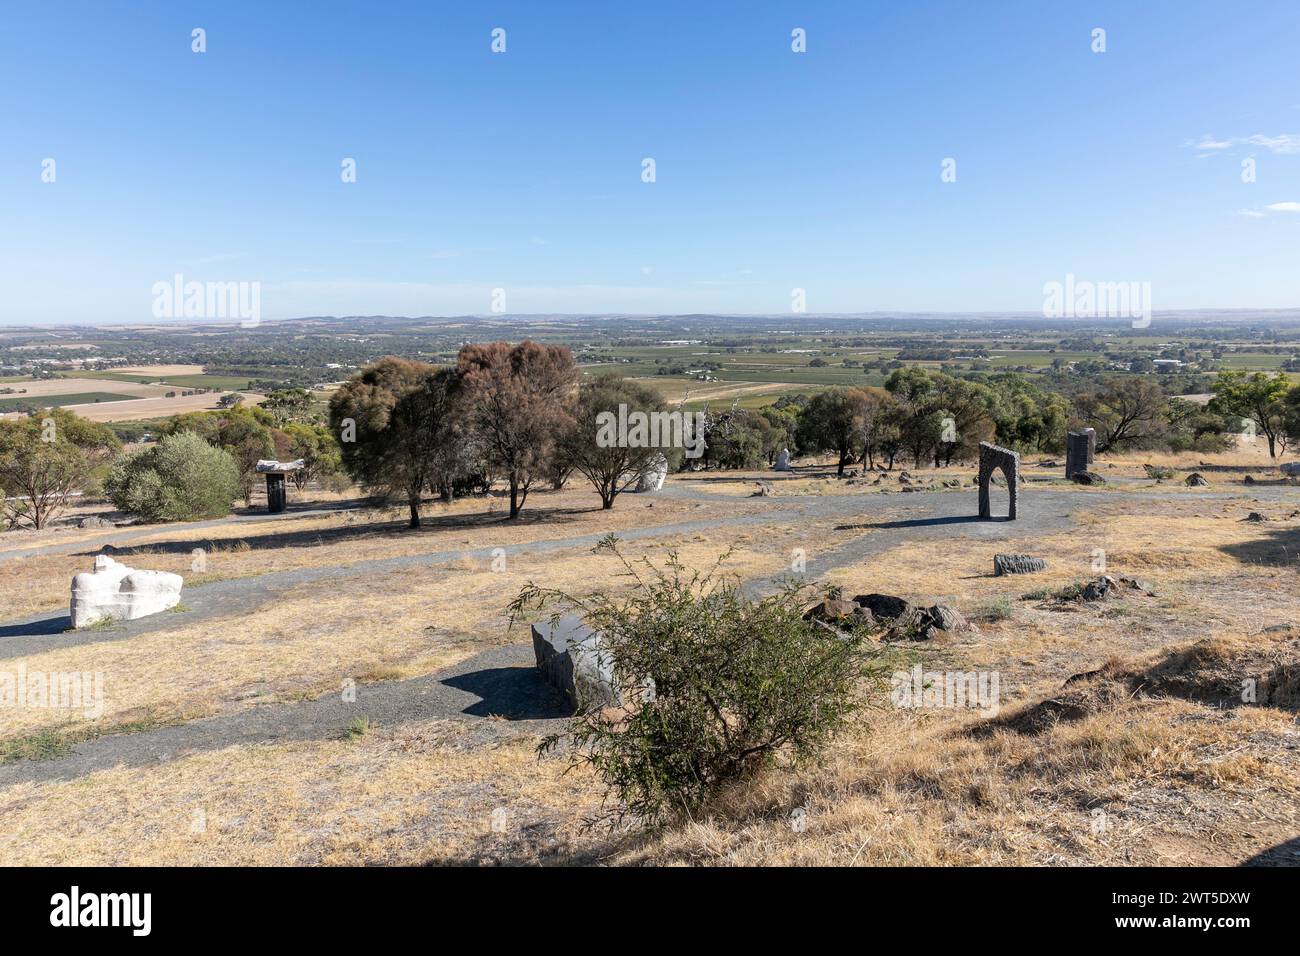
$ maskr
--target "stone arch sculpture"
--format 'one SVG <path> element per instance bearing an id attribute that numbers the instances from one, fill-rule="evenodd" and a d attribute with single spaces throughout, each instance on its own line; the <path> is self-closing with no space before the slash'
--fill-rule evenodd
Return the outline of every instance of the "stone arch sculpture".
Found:
<path id="1" fill-rule="evenodd" d="M 990 493 L 991 480 L 995 470 L 1001 470 L 1006 481 L 1009 498 L 1008 513 L 1005 520 L 1016 520 L 1019 485 L 1019 454 L 988 442 L 981 442 L 979 447 L 980 451 L 978 483 L 979 483 L 979 519 L 992 520 Z"/>

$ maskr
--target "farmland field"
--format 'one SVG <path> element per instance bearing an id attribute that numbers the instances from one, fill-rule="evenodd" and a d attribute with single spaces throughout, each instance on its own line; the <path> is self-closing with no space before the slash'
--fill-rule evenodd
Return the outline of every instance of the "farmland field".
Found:
<path id="1" fill-rule="evenodd" d="M 61 407 L 90 405 L 98 403 L 108 403 L 128 400 L 132 397 L 120 393 L 102 392 L 85 392 L 87 393 L 64 394 L 40 396 L 39 404 L 46 407 Z M 23 396 L 0 396 L 0 412 L 15 411 L 31 405 L 37 400 Z"/>

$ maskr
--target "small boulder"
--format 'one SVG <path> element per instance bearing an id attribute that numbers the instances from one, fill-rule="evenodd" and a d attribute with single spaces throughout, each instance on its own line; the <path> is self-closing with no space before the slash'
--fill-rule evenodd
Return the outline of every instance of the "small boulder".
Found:
<path id="1" fill-rule="evenodd" d="M 1244 520 L 1253 523 L 1260 523 L 1268 521 L 1268 518 L 1260 513 L 1251 511 Z"/>
<path id="2" fill-rule="evenodd" d="M 846 599 L 827 598 L 816 603 L 806 610 L 803 616 L 805 620 L 818 620 L 833 624 L 850 620 L 861 608 L 855 603 Z"/>
<path id="3" fill-rule="evenodd" d="M 1185 484 L 1190 487 L 1206 487 L 1210 483 L 1199 473 L 1194 472 L 1186 477 Z"/>
<path id="4" fill-rule="evenodd" d="M 113 522 L 102 517 L 93 515 L 82 518 L 77 526 L 82 529 L 111 528 L 115 526 Z"/>
<path id="5" fill-rule="evenodd" d="M 1011 574 L 1023 574 L 1040 572 L 1046 570 L 1046 563 L 1044 559 L 1022 554 L 994 554 L 994 576 L 999 576 Z"/>
<path id="6" fill-rule="evenodd" d="M 1095 601 L 1104 599 L 1118 587 L 1118 583 L 1114 578 L 1107 575 L 1102 575 L 1086 584 L 1080 592 L 1080 598 L 1085 601 Z"/>
<path id="7" fill-rule="evenodd" d="M 875 618 L 885 621 L 893 621 L 906 613 L 914 607 L 909 602 L 899 597 L 878 593 L 854 596 L 853 602 L 871 612 Z"/>
<path id="8" fill-rule="evenodd" d="M 1075 472 L 1071 477 L 1071 480 L 1082 485 L 1101 485 L 1106 483 L 1105 478 L 1096 472 L 1083 470 Z"/>
<path id="9" fill-rule="evenodd" d="M 756 482 L 756 489 L 750 496 L 766 497 L 774 495 L 774 488 L 770 483 L 763 481 Z"/>

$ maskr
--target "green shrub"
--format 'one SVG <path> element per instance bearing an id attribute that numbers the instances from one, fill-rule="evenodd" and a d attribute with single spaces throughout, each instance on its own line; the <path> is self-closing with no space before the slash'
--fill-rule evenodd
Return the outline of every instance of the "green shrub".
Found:
<path id="1" fill-rule="evenodd" d="M 191 432 L 182 432 L 164 437 L 156 444 L 123 457 L 114 464 L 105 480 L 105 491 L 118 510 L 152 521 L 190 520 L 225 516 L 231 512 L 232 502 L 241 494 L 239 466 L 231 455 L 210 445 L 201 437 Z"/>
<path id="2" fill-rule="evenodd" d="M 664 568 L 623 558 L 612 535 L 596 548 L 618 554 L 634 584 L 630 593 L 615 597 L 602 591 L 583 599 L 529 584 L 512 605 L 514 616 L 555 602 L 575 611 L 602 636 L 603 650 L 612 657 L 615 682 L 629 706 L 618 712 L 594 709 L 577 713 L 565 733 L 549 736 L 538 749 L 541 754 L 568 740 L 573 764 L 589 763 L 606 788 L 605 819 L 615 825 L 628 818 L 650 825 L 690 818 L 723 788 L 775 763 L 797 764 L 817 754 L 859 704 L 859 681 L 867 675 L 861 635 L 839 635 L 803 618 L 807 589 L 792 585 L 759 600 L 744 593 L 733 576 L 687 571 L 673 554 Z"/>

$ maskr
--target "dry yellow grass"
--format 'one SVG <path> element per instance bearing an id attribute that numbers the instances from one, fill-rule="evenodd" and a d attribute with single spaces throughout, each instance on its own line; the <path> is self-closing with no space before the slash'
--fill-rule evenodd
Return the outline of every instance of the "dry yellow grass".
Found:
<path id="1" fill-rule="evenodd" d="M 558 817 L 566 823 L 548 829 L 547 838 L 558 852 L 576 835 L 580 814 L 597 803 L 584 774 L 563 774 L 559 759 L 536 760 L 532 736 L 507 734 L 474 750 L 463 746 L 465 728 L 460 721 L 433 720 L 390 729 L 380 726 L 356 740 L 230 747 L 143 769 L 113 769 L 77 781 L 13 786 L 0 793 L 0 861 L 5 865 L 288 865 L 459 862 L 496 854 L 508 860 L 535 851 L 523 837 L 530 825 Z"/>
<path id="2" fill-rule="evenodd" d="M 509 557 L 503 570 L 493 571 L 489 560 L 393 571 L 361 582 L 344 578 L 290 588 L 264 607 L 234 608 L 226 615 L 189 624 L 184 613 L 171 612 L 175 626 L 117 641 L 105 640 L 5 660 L 7 671 L 23 666 L 29 671 L 103 673 L 105 700 L 100 726 L 145 718 L 166 720 L 198 717 L 225 709 L 337 689 L 342 679 L 393 679 L 430 673 L 492 646 L 528 639 L 507 631 L 507 604 L 528 581 L 581 594 L 619 572 L 616 558 L 574 548 L 561 554 Z M 84 716 L 48 708 L 0 710 L 0 738 L 15 738 L 54 728 L 83 726 Z M 710 566 L 726 546 L 701 540 L 628 542 L 623 549 L 629 557 L 649 555 L 660 561 L 673 546 L 691 566 Z M 749 549 L 742 544 L 726 566 L 745 578 L 779 571 L 786 560 L 784 551 Z"/>
<path id="3" fill-rule="evenodd" d="M 156 533 L 129 539 L 115 553 L 125 563 L 182 574 L 192 586 L 212 580 L 347 563 L 360 557 L 370 560 L 438 552 L 503 547 L 520 543 L 631 529 L 699 517 L 698 505 L 660 497 L 652 503 L 632 495 L 620 499 L 611 511 L 601 511 L 592 492 L 576 488 L 559 493 L 533 494 L 520 522 L 505 522 L 506 508 L 498 499 L 465 499 L 449 505 L 426 505 L 424 528 L 409 531 L 402 509 L 367 510 L 254 523 L 236 522 L 195 530 L 159 525 Z M 90 567 L 97 546 L 72 554 L 26 556 L 0 562 L 0 620 L 65 606 L 71 576 Z M 67 543 L 80 537 L 101 540 L 104 533 L 71 532 L 57 537 L 33 536 L 19 546 Z M 195 572 L 192 551 L 203 549 L 203 571 Z"/>
<path id="4" fill-rule="evenodd" d="M 600 800 L 599 786 L 585 772 L 562 776 L 563 760 L 536 761 L 534 734 L 496 722 L 432 720 L 372 731 L 356 739 L 236 746 L 143 768 L 101 771 L 69 782 L 12 785 L 0 791 L 0 863 L 205 864 L 605 861 L 614 863 L 882 865 L 1236 863 L 1300 831 L 1300 739 L 1292 712 L 1267 706 L 1222 708 L 1177 695 L 1152 699 L 1136 693 L 1030 733 L 1011 723 L 993 729 L 970 710 L 896 710 L 878 696 L 816 765 L 745 781 L 693 823 L 645 835 L 584 833 L 578 825 Z M 1300 619 L 1293 552 L 1300 527 L 1282 504 L 1161 496 L 1141 509 L 1095 495 L 1071 532 L 994 541 L 962 536 L 897 538 L 899 545 L 826 575 L 849 594 L 877 591 L 954 604 L 971 615 L 996 602 L 1010 613 L 980 617 L 978 630 L 907 649 L 929 668 L 1000 672 L 1003 719 L 1062 696 L 1064 679 L 1119 657 L 1136 673 L 1202 636 L 1216 639 L 1165 667 L 1233 674 L 1272 652 L 1262 625 Z M 106 680 L 105 726 L 138 717 L 185 718 L 336 690 L 341 679 L 394 680 L 427 674 L 498 644 L 526 641 L 526 631 L 506 629 L 506 604 L 528 580 L 581 593 L 614 580 L 615 558 L 574 549 L 510 558 L 501 572 L 476 559 L 388 572 L 362 586 L 347 577 L 290 588 L 268 605 L 201 622 L 175 613 L 174 625 L 122 641 L 100 641 L 5 662 L 35 670 L 102 670 Z M 290 519 L 265 534 L 298 533 L 291 546 L 240 547 L 251 527 L 234 523 L 202 532 L 222 549 L 209 556 L 209 573 L 218 576 L 393 555 L 478 548 L 664 522 L 735 514 L 744 504 L 658 498 L 653 509 L 638 507 L 531 524 L 431 528 L 414 535 L 393 532 L 371 516 Z M 626 554 L 661 558 L 674 546 L 688 566 L 705 567 L 729 544 L 739 548 L 729 568 L 743 578 L 773 575 L 787 567 L 791 546 L 818 553 L 878 529 L 836 529 L 831 517 L 624 543 Z M 1110 574 L 1141 576 L 1157 592 L 1084 605 L 1022 596 L 1092 578 L 1098 548 Z M 67 565 L 29 558 L 0 565 L 0 583 L 30 581 L 65 592 Z M 993 578 L 992 554 L 1021 550 L 1049 559 L 1043 575 Z M 0 738 L 58 727 L 45 711 L 0 713 Z M 189 559 L 185 536 L 160 528 L 146 567 Z M 1241 521 L 1249 510 L 1266 510 L 1274 520 L 1260 525 Z M 312 535 L 348 531 L 336 541 L 313 545 Z M 505 809 L 503 833 L 492 831 L 493 810 Z M 461 502 L 457 516 L 483 506 Z"/>

